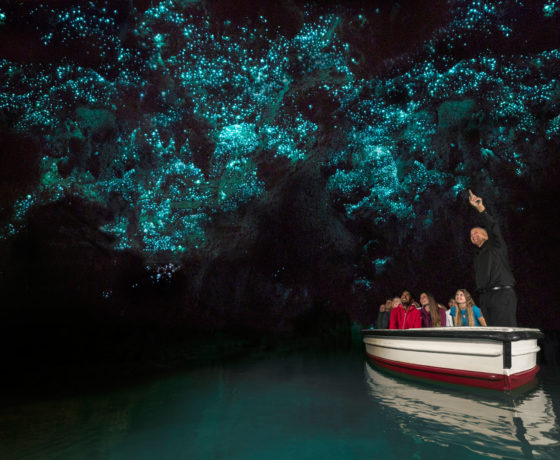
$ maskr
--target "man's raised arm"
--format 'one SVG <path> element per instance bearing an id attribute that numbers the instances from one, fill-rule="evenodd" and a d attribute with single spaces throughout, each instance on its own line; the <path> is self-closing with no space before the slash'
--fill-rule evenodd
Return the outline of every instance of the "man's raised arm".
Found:
<path id="1" fill-rule="evenodd" d="M 485 227 L 489 237 L 489 242 L 493 245 L 503 246 L 505 249 L 506 245 L 497 222 L 486 210 L 481 197 L 476 196 L 469 188 L 469 202 L 482 216 L 484 220 Z"/>

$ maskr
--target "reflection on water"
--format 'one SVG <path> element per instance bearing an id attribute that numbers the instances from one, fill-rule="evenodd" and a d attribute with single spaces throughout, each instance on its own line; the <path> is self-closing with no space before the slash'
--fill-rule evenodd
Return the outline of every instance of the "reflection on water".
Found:
<path id="1" fill-rule="evenodd" d="M 229 460 L 335 460 L 381 458 L 393 459 L 476 460 L 499 456 L 518 458 L 560 458 L 557 418 L 560 395 L 559 375 L 527 391 L 510 396 L 497 392 L 449 389 L 429 384 L 421 384 L 380 372 L 368 365 L 364 369 L 363 350 L 354 351 L 313 352 L 273 355 L 261 358 L 219 363 L 107 392 L 25 403 L 10 402 L 6 392 L 0 396 L 0 427 L 0 459 L 51 460 L 71 459 L 198 460 L 218 459 Z"/>
<path id="2" fill-rule="evenodd" d="M 372 397 L 399 420 L 402 429 L 431 442 L 446 446 L 452 444 L 462 444 L 471 451 L 493 457 L 500 457 L 528 458 L 545 455 L 560 444 L 557 423 L 551 399 L 535 381 L 533 388 L 525 388 L 513 393 L 506 393 L 462 387 L 452 388 L 430 383 L 421 383 L 395 376 L 366 362 L 365 367 L 366 379 Z"/>
<path id="3" fill-rule="evenodd" d="M 131 391 L 114 396 L 115 394 L 84 398 L 70 398 L 61 400 L 38 402 L 23 404 L 5 405 L 0 412 L 0 458 L 42 459 L 51 458 L 85 458 L 78 453 L 88 452 L 87 458 L 104 458 L 103 453 L 121 440 L 128 431 L 131 410 L 139 401 L 137 392 Z"/>

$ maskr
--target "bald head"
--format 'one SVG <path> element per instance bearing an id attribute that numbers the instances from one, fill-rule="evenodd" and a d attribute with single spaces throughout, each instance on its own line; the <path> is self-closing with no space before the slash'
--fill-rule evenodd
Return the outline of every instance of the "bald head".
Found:
<path id="1" fill-rule="evenodd" d="M 470 234 L 471 238 L 471 242 L 476 246 L 480 248 L 488 239 L 488 234 L 486 230 L 484 228 L 480 227 L 474 227 L 473 229 L 472 227 Z"/>

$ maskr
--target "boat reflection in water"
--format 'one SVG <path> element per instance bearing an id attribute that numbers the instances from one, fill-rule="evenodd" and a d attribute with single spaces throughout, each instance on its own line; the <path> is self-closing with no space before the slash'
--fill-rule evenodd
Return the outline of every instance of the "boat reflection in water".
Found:
<path id="1" fill-rule="evenodd" d="M 555 416 L 550 398 L 536 383 L 532 389 L 520 389 L 512 393 L 499 393 L 464 387 L 451 388 L 433 384 L 426 385 L 405 378 L 395 377 L 385 370 L 380 370 L 366 360 L 365 367 L 366 381 L 370 388 L 370 393 L 385 410 L 394 412 L 389 415 L 397 417 L 400 427 L 412 435 L 421 437 L 424 441 L 433 442 L 446 446 L 453 445 L 460 445 L 476 453 L 494 457 L 529 458 L 533 456 L 554 458 L 552 451 L 558 452 L 559 442 Z"/>

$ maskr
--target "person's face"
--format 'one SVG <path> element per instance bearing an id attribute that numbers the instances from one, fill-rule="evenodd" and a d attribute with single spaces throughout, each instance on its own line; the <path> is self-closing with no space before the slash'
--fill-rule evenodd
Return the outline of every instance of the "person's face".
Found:
<path id="1" fill-rule="evenodd" d="M 471 229 L 471 242 L 476 246 L 480 248 L 488 239 L 488 235 L 486 231 L 483 229 L 478 227 L 474 227 L 476 228 Z"/>
<path id="2" fill-rule="evenodd" d="M 402 295 L 401 293 L 401 301 L 403 305 L 410 305 L 412 298 L 411 300 L 411 296 L 410 292 L 406 291 L 403 291 Z"/>
<path id="3" fill-rule="evenodd" d="M 465 295 L 463 291 L 457 291 L 456 294 L 455 299 L 457 303 L 462 304 L 460 303 L 465 303 L 466 301 Z"/>
<path id="4" fill-rule="evenodd" d="M 420 304 L 423 306 L 427 305 L 429 302 L 429 301 L 428 297 L 426 293 L 422 293 L 420 296 Z"/>
<path id="5" fill-rule="evenodd" d="M 385 310 L 388 311 L 392 308 L 393 304 L 392 300 L 391 299 L 387 299 L 385 305 Z"/>
<path id="6" fill-rule="evenodd" d="M 381 304 L 380 307 L 380 312 L 384 312 L 386 311 L 385 306 L 385 304 Z"/>
<path id="7" fill-rule="evenodd" d="M 394 308 L 398 307 L 398 306 L 401 302 L 400 298 L 396 297 L 395 297 L 392 302 L 392 307 Z"/>
<path id="8" fill-rule="evenodd" d="M 456 303 L 455 299 L 450 299 L 448 303 L 449 308 L 450 308 L 456 305 Z"/>

